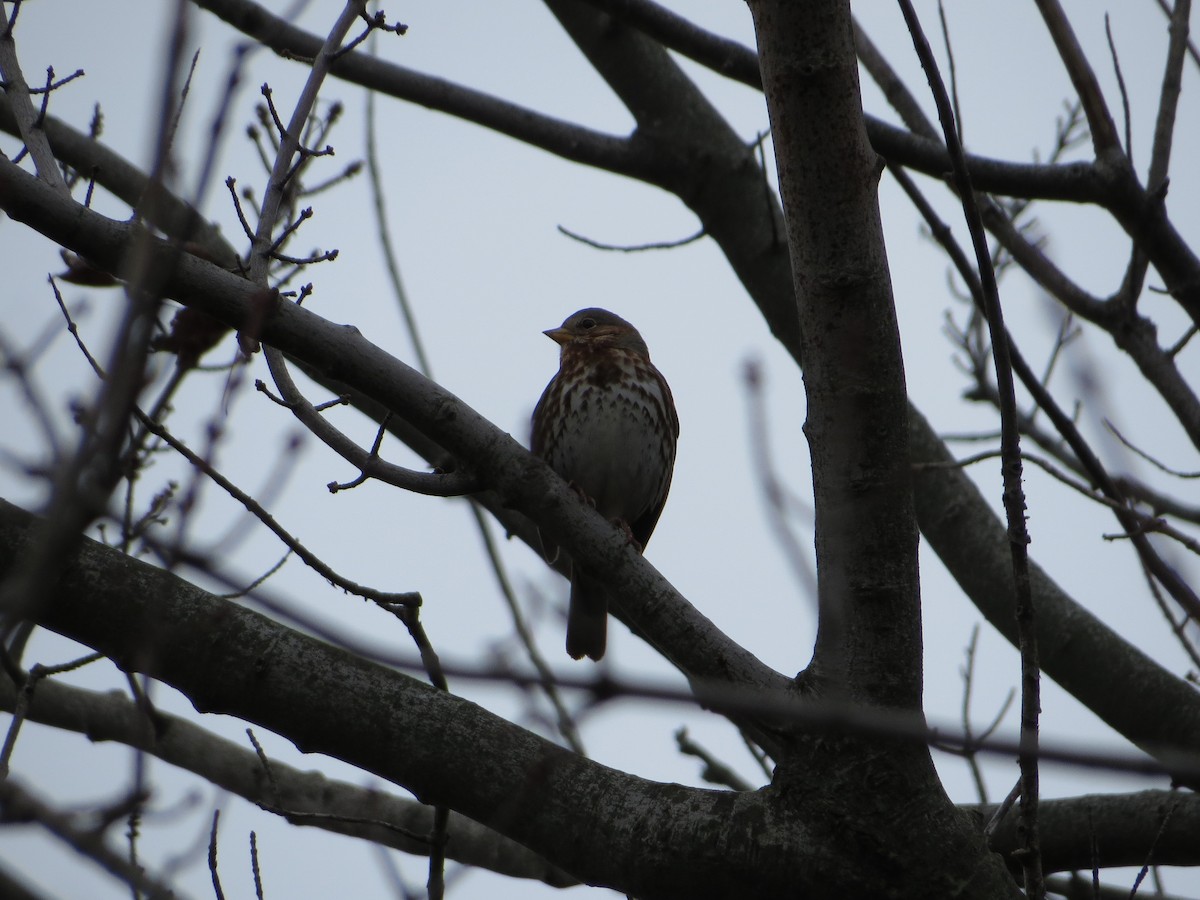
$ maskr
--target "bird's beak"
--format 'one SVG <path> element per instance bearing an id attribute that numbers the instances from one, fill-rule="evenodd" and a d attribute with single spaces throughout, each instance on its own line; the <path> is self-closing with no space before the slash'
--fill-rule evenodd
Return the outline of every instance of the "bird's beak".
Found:
<path id="1" fill-rule="evenodd" d="M 564 345 L 572 340 L 572 334 L 567 328 L 560 327 L 542 332 L 547 336 L 560 345 Z"/>

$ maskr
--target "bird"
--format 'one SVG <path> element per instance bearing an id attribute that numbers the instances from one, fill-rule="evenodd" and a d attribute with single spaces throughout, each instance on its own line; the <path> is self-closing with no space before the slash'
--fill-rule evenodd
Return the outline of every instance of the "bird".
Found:
<path id="1" fill-rule="evenodd" d="M 542 394 L 533 412 L 531 449 L 602 514 L 625 529 L 641 553 L 661 516 L 672 479 L 680 426 L 670 387 L 651 361 L 646 343 L 633 325 L 610 311 L 587 307 L 568 316 L 561 326 L 543 332 L 560 346 L 559 369 Z M 600 661 L 606 650 L 608 595 L 594 576 L 573 563 L 565 648 L 572 658 Z"/>

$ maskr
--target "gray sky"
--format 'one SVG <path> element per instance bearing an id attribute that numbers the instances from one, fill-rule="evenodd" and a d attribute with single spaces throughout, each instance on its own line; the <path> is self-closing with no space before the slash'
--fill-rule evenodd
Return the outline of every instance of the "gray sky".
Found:
<path id="1" fill-rule="evenodd" d="M 706 616 L 770 665 L 790 675 L 807 664 L 815 631 L 814 603 L 796 584 L 769 526 L 751 456 L 742 368 L 752 358 L 766 367 L 771 453 L 792 492 L 810 498 L 802 382 L 711 241 L 665 252 L 604 253 L 562 237 L 559 224 L 601 242 L 632 244 L 680 239 L 698 230 L 695 217 L 672 196 L 628 180 L 582 168 L 449 117 L 380 97 L 377 107 L 388 204 L 401 269 L 439 382 L 523 441 L 533 404 L 556 367 L 556 347 L 540 333 L 583 306 L 604 306 L 635 322 L 674 391 L 682 425 L 675 484 L 647 556 Z M 355 477 L 348 465 L 308 437 L 271 508 L 281 522 L 339 572 L 380 589 L 422 591 L 429 634 L 447 662 L 478 663 L 501 644 L 512 648 L 511 625 L 465 504 L 412 496 L 375 482 L 332 496 L 324 485 Z M 386 11 L 411 26 L 407 37 L 380 40 L 379 55 L 597 129 L 624 135 L 632 120 L 538 4 L 413 2 Z M 372 848 L 312 829 L 295 829 L 153 761 L 155 793 L 140 852 L 158 866 L 186 857 L 176 882 L 193 897 L 210 895 L 202 849 L 213 802 L 222 807 L 222 876 L 229 896 L 251 896 L 245 834 L 257 830 L 268 897 L 390 896 Z M 105 112 L 104 142 L 141 165 L 151 156 L 169 4 L 116 0 L 71 9 L 43 2 L 23 6 L 16 40 L 29 81 L 82 68 L 87 76 L 54 94 L 50 112 L 83 129 L 97 100 Z M 969 150 L 1020 162 L 1049 147 L 1070 86 L 1031 5 L 947 3 Z M 1028 474 L 1032 555 L 1073 595 L 1117 631 L 1181 674 L 1187 664 L 1149 600 L 1131 550 L 1102 540 L 1117 524 L 1094 514 L 1077 496 L 1031 469 Z M 961 323 L 965 310 L 947 287 L 947 263 L 922 234 L 911 208 L 885 174 L 881 197 L 911 396 L 939 430 L 958 433 L 996 427 L 992 415 L 959 399 L 969 381 L 954 366 L 942 328 L 947 310 Z M 315 213 L 294 249 L 338 247 L 339 259 L 306 272 L 316 291 L 307 306 L 411 362 L 413 354 L 381 263 L 365 176 L 311 200 Z M 648 778 L 700 784 L 696 761 L 678 756 L 671 734 L 681 725 L 751 779 L 762 779 L 726 721 L 680 707 L 621 701 L 586 717 L 583 738 L 595 759 Z M 1194 450 L 1103 333 L 1083 337 L 1102 382 L 1081 418 L 1108 463 L 1150 475 L 1098 427 L 1106 416 L 1179 469 L 1196 469 Z M 28 725 L 14 756 L 15 773 L 69 804 L 113 798 L 127 786 L 133 763 L 126 750 Z M 963 649 L 979 616 L 929 552 L 922 551 L 927 713 L 933 723 L 958 723 Z M 215 462 L 224 474 L 255 495 L 271 483 L 298 423 L 249 387 L 267 371 L 260 356 L 233 397 Z M 249 63 L 204 208 L 240 249 L 239 228 L 222 181 L 228 174 L 260 193 L 266 178 L 242 132 L 265 80 L 288 112 L 307 72 L 261 51 Z M 4 277 L 0 314 L 5 339 L 21 347 L 60 321 L 45 275 L 63 270 L 53 245 L 3 219 Z M 1131 101 L 1135 164 L 1146 164 L 1167 26 L 1154 4 L 1124 2 L 1108 9 Z M 1046 206 L 1038 211 L 1056 261 L 1086 287 L 1106 295 L 1119 280 L 1129 254 L 1121 235 L 1091 211 Z M 192 190 L 237 36 L 207 13 L 196 13 L 188 41 L 202 50 L 176 150 L 183 191 Z M 407 650 L 407 637 L 370 604 L 344 596 L 293 559 L 267 583 L 270 592 L 354 635 Z M 558 671 L 579 673 L 562 650 L 564 584 L 531 551 L 494 530 L 508 570 L 537 626 L 539 645 Z M 50 896 L 124 897 L 125 889 L 48 840 L 29 833 L 4 836 L 11 864 Z M 1184 236 L 1199 235 L 1196 166 L 1200 117 L 1195 67 L 1186 68 L 1168 207 Z M 1023 351 L 1039 367 L 1052 343 L 1056 318 L 1026 278 L 1014 273 L 1001 284 L 1006 313 Z M 1016 651 L 984 624 L 979 641 L 974 721 L 986 725 L 1019 678 Z M 72 341 L 61 334 L 33 372 L 66 432 L 68 402 L 96 389 Z M 1123 749 L 1122 740 L 1047 680 L 1043 700 L 1044 739 Z M 857 16 L 916 93 L 925 85 L 893 4 L 859 2 Z M 760 94 L 684 64 L 748 143 L 768 125 Z M 225 373 L 192 376 L 170 427 L 195 439 L 207 421 L 224 416 Z M 330 80 L 321 96 L 347 105 L 324 176 L 363 155 L 364 94 L 356 87 Z M 1116 112 L 1121 108 L 1104 38 L 1103 7 L 1082 0 L 1065 5 Z M 669 668 L 614 620 L 606 665 L 618 675 L 680 682 Z M 284 554 L 262 528 L 246 527 L 222 555 L 226 570 L 249 583 Z M 1044 797 L 1165 784 L 1050 766 L 1042 772 Z M 101 350 L 117 313 L 118 296 L 65 286 L 90 347 Z M 233 501 L 207 486 L 190 535 L 205 546 L 244 518 Z M 749 15 L 742 3 L 673 5 L 705 26 L 753 45 Z M 551 896 L 550 889 L 474 872 L 451 890 L 459 898 Z M 258 731 L 268 753 L 284 762 L 360 782 L 360 774 Z M 530 699 L 512 690 L 454 683 L 453 688 L 501 714 L 527 722 Z M 0 387 L 0 416 L 21 423 L 0 439 L 0 447 L 28 454 L 34 429 L 18 394 Z M 0 469 L 0 494 L 32 508 L 43 500 L 42 485 L 7 465 Z M 938 754 L 937 765 L 954 800 L 974 800 L 974 788 L 962 761 Z M 169 478 L 187 478 L 178 462 L 165 457 L 148 473 L 138 495 L 145 501 Z M 48 634 L 36 642 L 28 660 L 57 663 L 81 652 Z M 993 760 L 985 765 L 991 798 L 1002 798 L 1016 779 L 1016 764 Z M 1183 317 L 1152 297 L 1165 344 L 1183 332 Z M 122 684 L 111 667 L 94 666 L 68 679 L 91 687 Z M 1069 407 L 1087 370 L 1066 368 L 1053 385 Z M 971 470 L 999 506 L 999 468 L 994 460 Z M 323 33 L 336 13 L 330 4 L 312 4 L 301 23 Z M 369 446 L 374 429 L 348 411 L 334 417 Z M 210 716 L 202 724 L 244 744 L 244 725 Z M 410 884 L 424 883 L 424 862 L 396 856 Z M 187 702 L 163 689 L 154 698 L 167 710 L 190 713 Z M 868 83 L 863 100 L 869 112 L 895 120 Z M 1193 875 L 1168 871 L 1167 889 L 1197 889 Z M 917 4 L 938 50 L 935 3 Z M 98 191 L 97 208 L 122 219 L 129 211 Z M 938 196 L 942 215 L 964 236 L 954 204 Z M 410 454 L 390 440 L 385 457 L 412 462 Z M 1197 374 L 1197 350 L 1180 357 L 1186 373 Z M 811 554 L 807 517 L 794 523 Z M 232 358 L 228 340 L 207 361 Z"/>

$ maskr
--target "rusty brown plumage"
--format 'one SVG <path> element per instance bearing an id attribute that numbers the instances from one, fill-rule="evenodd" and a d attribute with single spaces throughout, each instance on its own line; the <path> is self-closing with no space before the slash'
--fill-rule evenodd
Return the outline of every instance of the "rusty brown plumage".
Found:
<path id="1" fill-rule="evenodd" d="M 670 388 L 650 360 L 647 346 L 634 326 L 607 310 L 592 308 L 574 313 L 558 328 L 544 332 L 560 345 L 560 369 L 546 388 L 534 411 L 531 449 L 590 500 L 606 518 L 624 523 L 640 547 L 644 548 L 662 512 L 671 483 L 679 426 Z M 598 661 L 605 653 L 608 599 L 603 586 L 591 575 L 572 564 L 571 591 L 566 640 L 568 653 L 576 659 L 586 656 Z"/>

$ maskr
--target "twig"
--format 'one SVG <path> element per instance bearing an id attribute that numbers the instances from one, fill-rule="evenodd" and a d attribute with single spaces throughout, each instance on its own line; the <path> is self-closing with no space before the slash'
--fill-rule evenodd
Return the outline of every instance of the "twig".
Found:
<path id="1" fill-rule="evenodd" d="M 1013 805 L 1020 796 L 1021 782 L 1019 778 L 1014 786 L 986 824 L 983 831 L 985 837 L 990 837 L 1004 820 Z"/>
<path id="2" fill-rule="evenodd" d="M 378 234 L 393 292 L 409 335 L 419 370 L 428 377 L 432 377 L 431 362 L 419 329 L 416 314 L 402 280 L 388 215 L 376 136 L 376 91 L 367 91 L 366 96 L 366 158 Z M 483 512 L 476 503 L 470 503 L 472 515 L 491 564 L 492 569 L 513 621 L 515 630 L 532 664 L 543 676 L 542 688 L 554 709 L 559 733 L 578 754 L 587 755 L 574 721 L 557 689 L 552 672 L 536 645 L 524 617 Z"/>
<path id="3" fill-rule="evenodd" d="M 1129 97 L 1111 28 L 1110 16 L 1106 13 L 1104 17 L 1106 37 L 1122 103 L 1124 126 L 1124 153 L 1132 164 L 1133 159 L 1131 115 Z"/>
<path id="4" fill-rule="evenodd" d="M 191 465 L 218 485 L 256 517 L 307 565 L 333 584 L 349 592 L 378 603 L 412 606 L 420 605 L 420 595 L 415 592 L 383 592 L 351 581 L 341 576 L 323 562 L 281 526 L 267 510 L 225 478 L 209 463 L 168 432 L 166 428 L 155 422 L 138 409 L 135 414 L 145 429 L 165 442 L 188 461 Z"/>
<path id="5" fill-rule="evenodd" d="M 939 140 L 937 130 L 929 120 L 917 99 L 904 83 L 887 58 L 872 41 L 856 18 L 854 25 L 856 55 L 905 125 L 912 133 L 933 142 Z"/>
<path id="6" fill-rule="evenodd" d="M 155 240 L 148 229 L 138 227 L 126 257 L 128 264 L 125 307 L 112 342 L 112 354 L 97 399 L 82 417 L 79 443 L 74 453 L 56 468 L 47 515 L 37 537 L 0 590 L 0 609 L 19 618 L 28 616 L 43 600 L 47 586 L 65 557 L 75 545 L 84 527 L 100 514 L 123 474 L 121 463 L 128 423 L 145 375 L 145 366 L 161 300 L 159 290 L 175 252 L 160 258 L 147 250 Z M 186 10 L 181 4 L 176 10 L 164 66 L 154 160 L 148 186 L 134 211 L 133 221 L 156 220 L 158 200 L 169 163 L 167 124 L 174 101 L 186 32 Z M 0 54 L 11 41 L 11 25 L 0 36 Z M 0 1 L 0 16 L 5 12 Z"/>
<path id="7" fill-rule="evenodd" d="M 41 125 L 39 114 L 35 112 L 30 96 L 30 91 L 20 66 L 12 33 L 16 17 L 16 8 L 10 20 L 6 2 L 0 1 L 0 76 L 4 81 L 4 93 L 10 102 L 21 138 L 34 162 L 38 177 L 65 194 L 69 193 L 63 174 L 53 154 Z"/>
<path id="8" fill-rule="evenodd" d="M 249 844 L 252 875 L 255 888 L 255 895 L 258 900 L 264 900 L 264 896 L 261 870 L 256 832 L 251 831 L 249 835 Z"/>
<path id="9" fill-rule="evenodd" d="M 415 315 L 401 276 L 385 200 L 384 186 L 377 145 L 375 91 L 366 91 L 366 123 L 366 159 L 376 223 L 376 228 L 393 292 L 406 326 L 420 370 L 429 377 L 432 377 L 431 365 L 420 334 Z"/>
<path id="10" fill-rule="evenodd" d="M 1186 40 L 1186 48 L 1188 53 L 1197 67 L 1200 67 L 1200 51 L 1191 40 Z M 1166 0 L 1157 0 L 1158 6 L 1169 19 L 1173 15 L 1173 10 Z"/>
<path id="11" fill-rule="evenodd" d="M 1185 53 L 1189 47 L 1188 34 L 1191 5 L 1191 0 L 1176 0 L 1170 17 L 1169 40 L 1154 131 L 1151 158 L 1147 178 L 1147 189 L 1153 192 L 1158 191 L 1167 178 L 1180 94 Z"/>
<path id="12" fill-rule="evenodd" d="M 725 786 L 735 791 L 751 791 L 755 788 L 726 764 L 715 757 L 707 750 L 692 740 L 686 727 L 681 727 L 674 733 L 679 752 L 699 759 L 705 764 L 701 776 L 708 783 Z"/>
<path id="13" fill-rule="evenodd" d="M 427 886 L 429 900 L 443 900 L 445 893 L 445 852 L 449 811 L 448 807 L 437 805 L 434 809 L 434 823 L 431 831 Z"/>
<path id="14" fill-rule="evenodd" d="M 530 661 L 542 677 L 541 687 L 554 710 L 557 729 L 575 753 L 586 756 L 586 750 L 574 719 L 562 698 L 553 672 L 536 644 L 506 570 L 483 511 L 477 503 L 471 502 L 471 509 L 500 589 L 513 620 L 514 628 Z"/>
<path id="15" fill-rule="evenodd" d="M 0 781 L 0 822 L 33 822 L 39 824 L 51 835 L 98 864 L 114 876 L 142 891 L 148 900 L 167 900 L 178 897 L 177 893 L 157 879 L 125 861 L 119 853 L 109 847 L 101 832 L 80 827 L 68 816 L 53 809 L 10 779 Z"/>
<path id="16" fill-rule="evenodd" d="M 1138 299 L 1140 295 L 1148 265 L 1148 259 L 1138 246 L 1137 236 L 1131 241 L 1130 258 L 1122 282 L 1115 295 L 1116 302 L 1122 307 L 1131 311 L 1135 308 Z M 1112 33 L 1110 16 L 1106 13 L 1104 17 L 1106 36 L 1122 102 L 1124 122 L 1125 154 L 1132 166 L 1133 159 L 1131 112 L 1128 92 L 1121 68 L 1114 38 Z"/>
<path id="17" fill-rule="evenodd" d="M 305 151 L 300 139 L 322 82 L 349 27 L 365 10 L 365 0 L 349 0 L 313 62 L 311 71 L 287 126 L 283 124 L 275 109 L 270 90 L 264 86 L 271 120 L 281 137 L 264 198 L 251 252 L 249 278 L 265 285 L 271 259 L 285 258 L 270 252 L 272 228 L 279 215 L 284 194 L 295 170 L 290 161 L 298 154 L 311 156 L 314 151 Z M 431 475 L 413 472 L 372 457 L 318 413 L 298 389 L 291 377 L 283 354 L 270 347 L 264 347 L 264 354 L 277 387 L 293 414 L 313 433 L 342 456 L 357 465 L 363 473 L 411 490 L 445 496 L 465 494 L 476 488 L 474 479 L 461 472 Z M 298 265 L 336 256 L 336 250 L 322 256 L 306 260 L 290 260 Z"/>
<path id="18" fill-rule="evenodd" d="M 218 870 L 218 832 L 220 809 L 218 808 L 213 811 L 212 823 L 208 845 L 207 862 L 210 873 L 216 900 L 226 900 L 220 881 Z"/>
<path id="19" fill-rule="evenodd" d="M 652 242 L 634 245 L 619 245 L 600 242 L 577 233 L 568 229 L 562 225 L 557 225 L 557 231 L 565 236 L 595 249 L 630 253 L 678 248 L 695 242 L 705 237 L 708 233 L 703 227 L 692 235 L 676 240 L 660 242 Z"/>
<path id="20" fill-rule="evenodd" d="M 1127 506 L 1121 487 L 1107 472 L 1097 456 L 1083 438 L 1071 417 L 1066 414 L 1043 387 L 1009 338 L 1011 363 L 1023 384 L 1050 419 L 1076 456 L 1082 471 L 1113 502 L 1112 506 L 1125 531 L 1133 536 L 1133 544 L 1144 563 L 1188 615 L 1200 621 L 1200 597 L 1175 569 L 1166 563 L 1143 534 L 1137 533 L 1137 524 Z M 982 288 L 976 274 L 963 252 L 953 240 L 929 204 L 902 170 L 896 169 L 894 175 L 928 221 L 962 276 L 982 304 Z M 1179 504 L 1168 498 L 1163 498 L 1167 505 L 1177 509 Z M 1148 502 L 1155 503 L 1146 490 L 1142 488 Z M 1144 368 L 1148 379 L 1153 380 L 1153 375 Z M 993 399 L 999 406 L 1000 400 L 998 395 Z M 1038 441 L 1044 446 L 1051 446 L 1048 442 Z"/>
<path id="21" fill-rule="evenodd" d="M 957 73 L 948 23 L 943 0 L 939 0 L 937 5 L 939 21 L 947 62 L 954 119 L 957 125 L 960 144 L 965 145 L 965 126 L 959 100 Z"/>
<path id="22" fill-rule="evenodd" d="M 57 431 L 55 423 L 49 414 L 52 404 L 48 403 L 32 378 L 28 368 L 26 359 L 10 346 L 4 336 L 0 332 L 0 366 L 16 383 L 30 414 L 38 425 L 45 441 L 45 447 L 49 448 L 48 462 L 56 468 L 62 463 L 63 456 L 62 442 Z M 42 466 L 48 461 L 42 460 Z"/>
<path id="23" fill-rule="evenodd" d="M 1167 827 L 1178 805 L 1178 794 L 1173 794 L 1171 803 L 1164 812 L 1160 826 L 1148 851 L 1146 860 L 1136 877 L 1130 893 L 1131 898 L 1135 896 L 1150 867 L 1155 850 Z"/>
<path id="24" fill-rule="evenodd" d="M 40 664 L 33 666 L 20 682 L 20 689 L 10 724 L 3 745 L 0 749 L 0 782 L 9 776 L 11 758 L 19 732 L 27 716 L 29 707 L 38 684 L 42 679 L 73 671 L 104 658 L 100 653 L 93 653 L 72 661 L 54 666 L 44 666 Z M 0 648 L 0 652 L 8 656 L 7 652 Z"/>
<path id="25" fill-rule="evenodd" d="M 976 652 L 980 625 L 976 624 L 973 628 L 965 653 L 965 662 L 960 672 L 963 682 L 963 690 L 961 706 L 961 721 L 964 733 L 970 740 L 972 733 L 970 710 L 975 668 Z M 975 753 L 968 751 L 964 756 L 975 784 L 980 804 L 986 804 L 988 800 L 987 788 Z"/>
<path id="26" fill-rule="evenodd" d="M 1165 473 L 1181 479 L 1195 479 L 1200 478 L 1200 471 L 1184 471 L 1171 468 L 1134 444 L 1123 435 L 1110 420 L 1105 419 L 1103 424 L 1121 443 L 1138 456 L 1159 470 Z"/>
<path id="27" fill-rule="evenodd" d="M 54 276 L 50 275 L 48 279 L 67 326 L 67 330 L 72 336 L 85 359 L 98 377 L 102 380 L 106 377 L 100 364 L 90 352 L 79 333 L 79 329 L 65 303 Z"/>
<path id="28" fill-rule="evenodd" d="M 1170 624 L 1172 632 L 1189 658 L 1196 671 L 1200 674 L 1200 652 L 1188 634 L 1188 626 L 1193 620 L 1185 613 L 1180 616 L 1178 621 L 1164 598 L 1157 582 L 1144 563 L 1141 567 L 1148 589 L 1165 620 Z"/>

